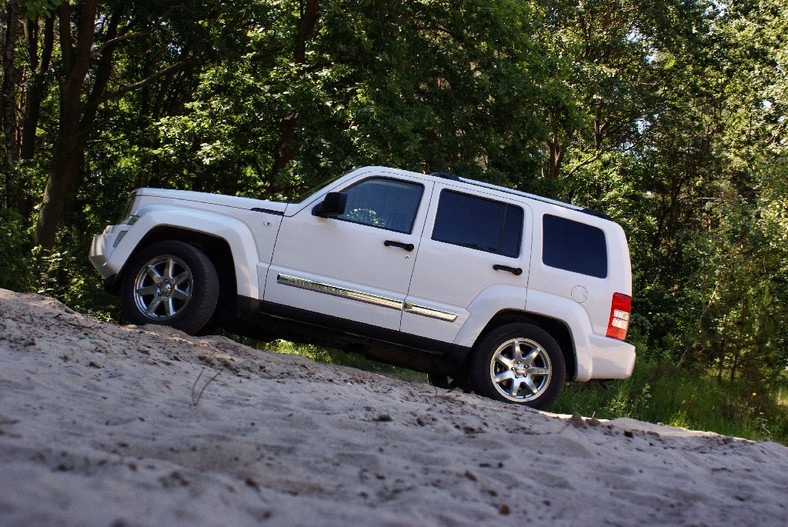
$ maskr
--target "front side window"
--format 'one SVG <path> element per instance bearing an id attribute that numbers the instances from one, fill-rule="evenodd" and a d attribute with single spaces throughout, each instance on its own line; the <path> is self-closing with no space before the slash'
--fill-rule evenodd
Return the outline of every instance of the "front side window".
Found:
<path id="1" fill-rule="evenodd" d="M 348 196 L 344 214 L 337 216 L 337 219 L 403 233 L 411 233 L 413 228 L 423 192 L 423 186 L 419 184 L 379 177 L 362 180 L 342 192 Z"/>
<path id="2" fill-rule="evenodd" d="M 517 206 L 447 190 L 443 190 L 441 194 L 432 237 L 434 240 L 511 257 L 519 257 L 524 219 L 523 209 Z"/>
<path id="3" fill-rule="evenodd" d="M 543 262 L 549 266 L 599 278 L 606 278 L 608 271 L 608 264 L 605 234 L 601 229 L 582 223 L 551 215 L 544 215 L 543 220 Z"/>

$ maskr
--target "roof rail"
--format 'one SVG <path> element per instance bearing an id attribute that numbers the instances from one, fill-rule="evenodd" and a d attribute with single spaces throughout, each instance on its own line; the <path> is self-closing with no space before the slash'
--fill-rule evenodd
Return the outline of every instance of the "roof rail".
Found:
<path id="1" fill-rule="evenodd" d="M 612 217 L 605 213 L 588 208 L 584 208 L 580 211 L 586 214 L 608 220 L 613 221 L 614 221 Z"/>
<path id="2" fill-rule="evenodd" d="M 461 181 L 462 179 L 458 176 L 454 174 L 443 172 L 434 172 L 429 175 L 433 176 L 438 177 L 455 181 Z"/>
<path id="3" fill-rule="evenodd" d="M 607 214 L 587 208 L 529 193 L 477 180 L 460 177 L 454 174 L 443 172 L 434 172 L 429 175 L 433 176 L 465 183 L 514 195 L 525 197 L 546 203 L 559 206 L 593 216 L 612 221 L 612 218 Z"/>

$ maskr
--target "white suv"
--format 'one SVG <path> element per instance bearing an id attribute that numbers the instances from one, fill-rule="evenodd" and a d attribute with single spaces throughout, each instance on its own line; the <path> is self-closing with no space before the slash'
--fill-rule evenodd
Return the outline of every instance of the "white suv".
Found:
<path id="1" fill-rule="evenodd" d="M 203 193 L 145 188 L 134 192 L 122 224 L 109 226 L 94 239 L 89 257 L 111 291 L 120 295 L 123 311 L 131 322 L 169 325 L 194 334 L 213 320 L 240 330 L 264 329 L 266 334 L 316 342 L 358 351 L 378 360 L 427 372 L 433 384 L 449 386 L 449 380 L 495 399 L 544 408 L 554 400 L 567 380 L 618 379 L 630 376 L 635 362 L 635 347 L 625 342 L 630 312 L 631 272 L 628 246 L 622 228 L 603 215 L 576 206 L 448 174 L 422 174 L 384 167 L 366 167 L 342 176 L 299 203 L 283 203 Z"/>

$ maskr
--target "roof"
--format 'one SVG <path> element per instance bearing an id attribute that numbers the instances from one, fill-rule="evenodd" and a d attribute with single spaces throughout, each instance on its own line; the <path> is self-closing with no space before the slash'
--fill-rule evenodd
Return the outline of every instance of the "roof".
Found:
<path id="1" fill-rule="evenodd" d="M 558 206 L 612 221 L 612 218 L 606 214 L 587 208 L 529 193 L 489 183 L 458 176 L 457 175 L 443 172 L 435 172 L 431 174 L 433 176 L 460 182 L 508 194 L 526 198 Z"/>

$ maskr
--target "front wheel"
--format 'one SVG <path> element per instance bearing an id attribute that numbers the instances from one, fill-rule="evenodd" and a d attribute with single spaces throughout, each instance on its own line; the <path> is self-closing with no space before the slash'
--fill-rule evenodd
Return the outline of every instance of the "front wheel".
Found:
<path id="1" fill-rule="evenodd" d="M 541 409 L 547 408 L 558 396 L 565 382 L 566 372 L 565 360 L 560 348 L 555 340 L 549 333 L 534 325 L 523 323 L 511 323 L 494 329 L 481 340 L 476 348 L 471 367 L 471 379 L 474 389 L 478 394 L 495 399 Z"/>
<path id="2" fill-rule="evenodd" d="M 198 249 L 181 241 L 168 240 L 155 243 L 141 250 L 130 262 L 123 276 L 121 290 L 121 305 L 125 315 L 132 323 L 168 325 L 188 333 L 195 333 L 205 326 L 212 316 L 218 302 L 219 282 L 215 267 L 208 257 Z"/>

